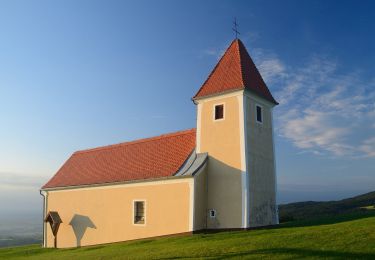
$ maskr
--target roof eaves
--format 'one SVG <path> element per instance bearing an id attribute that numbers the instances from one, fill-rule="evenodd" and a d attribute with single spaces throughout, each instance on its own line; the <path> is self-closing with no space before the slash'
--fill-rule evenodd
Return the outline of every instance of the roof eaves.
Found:
<path id="1" fill-rule="evenodd" d="M 254 91 L 254 90 L 249 88 L 245 88 L 245 95 L 247 91 L 248 92 L 249 92 L 264 100 L 272 106 L 280 105 L 279 104 L 279 103 L 275 101 L 273 101 L 266 97 L 262 94 L 257 92 L 258 91 Z"/>
<path id="2" fill-rule="evenodd" d="M 246 89 L 245 86 L 240 86 L 242 87 L 239 87 L 227 90 L 221 92 L 217 92 L 212 94 L 201 96 L 197 98 L 193 98 L 192 100 L 195 101 L 204 100 L 202 99 L 210 98 L 222 95 L 232 93 L 233 91 L 233 93 L 238 91 Z"/>
<path id="3" fill-rule="evenodd" d="M 176 176 L 172 175 L 173 176 L 169 176 L 157 178 L 144 179 L 136 180 L 125 181 L 115 182 L 100 183 L 88 184 L 77 185 L 67 186 L 63 186 L 47 188 L 41 188 L 40 191 L 48 191 L 69 190 L 74 189 L 89 188 L 93 188 L 109 186 L 122 185 L 128 184 L 143 183 L 150 182 L 167 180 L 180 179 L 192 177 L 193 176 L 187 175 Z"/>

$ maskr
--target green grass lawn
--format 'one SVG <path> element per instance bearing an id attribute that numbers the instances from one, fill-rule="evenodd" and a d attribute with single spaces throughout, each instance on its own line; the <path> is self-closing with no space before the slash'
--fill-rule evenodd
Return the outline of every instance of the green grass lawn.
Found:
<path id="1" fill-rule="evenodd" d="M 362 209 L 371 210 L 375 210 L 375 206 L 371 205 L 373 206 L 369 206 L 361 207 Z"/>
<path id="2" fill-rule="evenodd" d="M 176 259 L 199 258 L 206 259 L 247 258 L 270 258 L 281 259 L 300 258 L 359 259 L 375 259 L 375 214 L 370 212 L 365 214 L 347 215 L 334 218 L 320 219 L 315 221 L 295 222 L 283 224 L 276 228 L 271 229 L 203 234 L 198 234 L 191 236 L 150 239 L 71 249 L 44 249 L 36 245 L 0 249 L 0 258 L 63 259 L 145 259 Z"/>

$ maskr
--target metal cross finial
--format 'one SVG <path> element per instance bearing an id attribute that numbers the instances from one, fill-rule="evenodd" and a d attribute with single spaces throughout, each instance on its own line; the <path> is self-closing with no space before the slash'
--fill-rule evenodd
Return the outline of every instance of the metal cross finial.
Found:
<path id="1" fill-rule="evenodd" d="M 238 39 L 238 35 L 240 35 L 240 32 L 238 30 L 238 24 L 236 18 L 234 18 L 234 20 L 233 24 L 234 28 L 231 29 L 235 32 L 235 39 Z"/>

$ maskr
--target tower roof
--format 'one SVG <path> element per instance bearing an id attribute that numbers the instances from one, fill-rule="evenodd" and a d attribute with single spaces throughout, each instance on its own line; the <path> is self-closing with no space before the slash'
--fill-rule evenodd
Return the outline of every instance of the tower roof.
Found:
<path id="1" fill-rule="evenodd" d="M 274 98 L 266 85 L 254 63 L 241 40 L 235 39 L 230 45 L 215 67 L 199 90 L 193 98 L 196 99 L 233 90 L 247 89 L 253 92 L 271 102 L 277 105 L 278 103 Z"/>

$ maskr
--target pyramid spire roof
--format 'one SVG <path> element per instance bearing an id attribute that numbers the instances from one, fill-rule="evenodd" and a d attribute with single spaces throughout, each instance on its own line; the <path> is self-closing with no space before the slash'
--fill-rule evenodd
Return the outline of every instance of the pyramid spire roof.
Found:
<path id="1" fill-rule="evenodd" d="M 241 40 L 235 39 L 230 45 L 215 67 L 199 90 L 193 98 L 194 99 L 198 99 L 204 97 L 235 90 L 246 89 L 252 92 L 277 105 L 278 103 L 273 97 L 250 56 Z"/>

